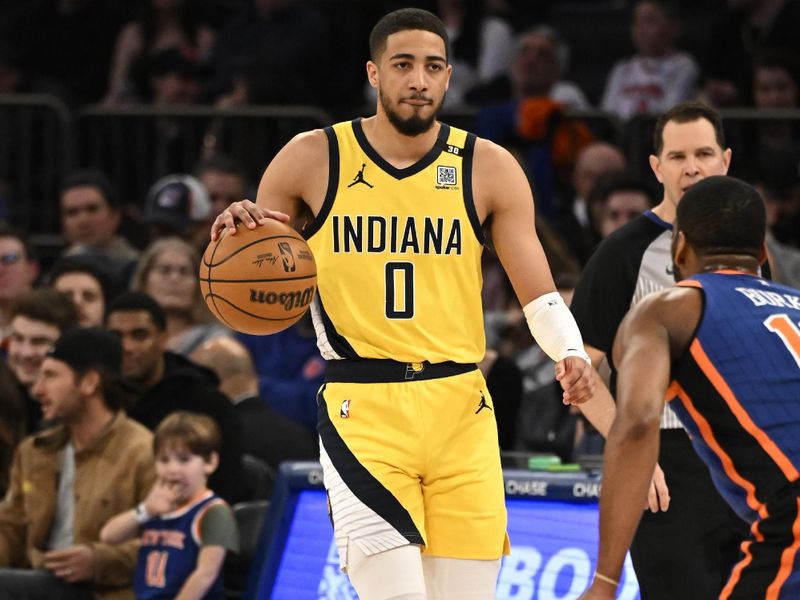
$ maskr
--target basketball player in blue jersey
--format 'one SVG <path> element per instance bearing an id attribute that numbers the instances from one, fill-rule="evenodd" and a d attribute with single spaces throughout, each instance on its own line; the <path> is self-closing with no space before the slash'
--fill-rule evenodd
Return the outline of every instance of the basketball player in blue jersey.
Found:
<path id="1" fill-rule="evenodd" d="M 480 292 L 484 225 L 490 228 L 496 250 L 510 278 L 538 343 L 554 361 L 566 402 L 580 403 L 593 395 L 594 381 L 577 325 L 556 290 L 535 230 L 533 199 L 527 179 L 516 161 L 505 149 L 436 120 L 451 74 L 446 30 L 438 18 L 424 10 L 402 9 L 384 16 L 371 32 L 367 77 L 378 93 L 377 115 L 298 135 L 277 154 L 263 175 L 256 204 L 246 201 L 233 204 L 213 223 L 212 240 L 239 221 L 252 228 L 270 218 L 293 222 L 305 235 L 318 265 L 318 290 L 312 309 L 320 350 L 327 363 L 325 383 L 318 395 L 321 460 L 341 563 L 362 600 L 445 598 L 492 599 L 502 555 L 508 552 L 503 482 L 492 401 L 476 363 L 486 354 Z"/>
<path id="2" fill-rule="evenodd" d="M 582 599 L 613 599 L 623 562 L 640 516 L 658 454 L 659 417 L 666 397 L 690 434 L 696 452 L 708 467 L 715 485 L 727 503 L 750 527 L 750 538 L 741 545 L 742 555 L 718 597 L 725 600 L 800 598 L 800 406 L 800 291 L 758 277 L 759 266 L 766 258 L 764 205 L 754 188 L 736 179 L 719 176 L 704 179 L 687 191 L 678 207 L 671 252 L 678 286 L 649 295 L 625 317 L 614 344 L 614 358 L 619 368 L 617 413 L 607 441 L 600 518 L 600 550 L 594 582 Z"/>

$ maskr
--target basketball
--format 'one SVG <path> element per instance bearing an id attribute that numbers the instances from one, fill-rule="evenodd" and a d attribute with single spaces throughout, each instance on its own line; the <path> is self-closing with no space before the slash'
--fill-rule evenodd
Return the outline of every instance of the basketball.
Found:
<path id="1" fill-rule="evenodd" d="M 251 230 L 240 224 L 235 235 L 230 235 L 227 229 L 207 247 L 202 259 L 199 276 L 201 292 L 210 310 L 221 323 L 239 332 L 258 335 L 272 334 L 287 328 L 300 319 L 307 310 L 314 296 L 317 281 L 314 257 L 304 239 L 292 227 L 273 219 L 269 219 L 266 223 Z"/>

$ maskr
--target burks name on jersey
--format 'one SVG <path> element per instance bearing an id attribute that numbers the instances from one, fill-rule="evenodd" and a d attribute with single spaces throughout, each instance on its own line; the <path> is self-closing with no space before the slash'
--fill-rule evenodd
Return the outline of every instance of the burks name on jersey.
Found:
<path id="1" fill-rule="evenodd" d="M 397 216 L 386 217 L 379 215 L 335 215 L 331 217 L 332 237 L 332 252 L 337 253 L 370 253 L 462 255 L 462 227 L 460 218 Z"/>

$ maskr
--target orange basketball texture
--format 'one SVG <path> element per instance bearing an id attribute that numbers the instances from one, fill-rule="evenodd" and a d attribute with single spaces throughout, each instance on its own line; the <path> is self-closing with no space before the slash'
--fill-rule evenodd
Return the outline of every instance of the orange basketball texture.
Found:
<path id="1" fill-rule="evenodd" d="M 239 332 L 260 335 L 275 333 L 287 328 L 301 318 L 310 305 L 316 290 L 316 266 L 312 253 L 304 239 L 292 227 L 270 218 L 267 223 L 251 230 L 239 224 L 235 235 L 230 235 L 226 229 L 217 240 L 210 243 L 203 256 L 199 275 L 201 292 L 211 312 L 225 325 Z"/>

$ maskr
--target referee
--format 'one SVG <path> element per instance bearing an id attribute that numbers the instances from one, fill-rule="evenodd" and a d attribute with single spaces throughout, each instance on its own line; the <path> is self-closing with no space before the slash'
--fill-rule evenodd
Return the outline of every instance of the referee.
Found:
<path id="1" fill-rule="evenodd" d="M 590 259 L 577 286 L 571 308 L 582 333 L 586 350 L 597 369 L 606 358 L 610 369 L 610 391 L 600 384 L 592 400 L 580 406 L 585 415 L 604 436 L 608 433 L 615 410 L 613 397 L 617 375 L 611 352 L 617 330 L 626 313 L 648 294 L 674 284 L 670 247 L 677 204 L 686 190 L 705 177 L 727 174 L 732 150 L 726 149 L 720 114 L 707 105 L 691 101 L 676 105 L 657 120 L 654 135 L 654 154 L 649 158 L 654 174 L 664 189 L 663 199 L 655 208 L 644 213 L 603 240 Z M 723 500 L 713 485 L 707 468 L 695 454 L 687 434 L 670 408 L 666 405 L 661 419 L 659 464 L 664 477 L 657 468 L 650 491 L 649 508 L 644 514 L 631 547 L 631 556 L 640 587 L 642 600 L 704 600 L 717 597 L 738 557 L 739 544 L 747 533 L 746 527 Z"/>

